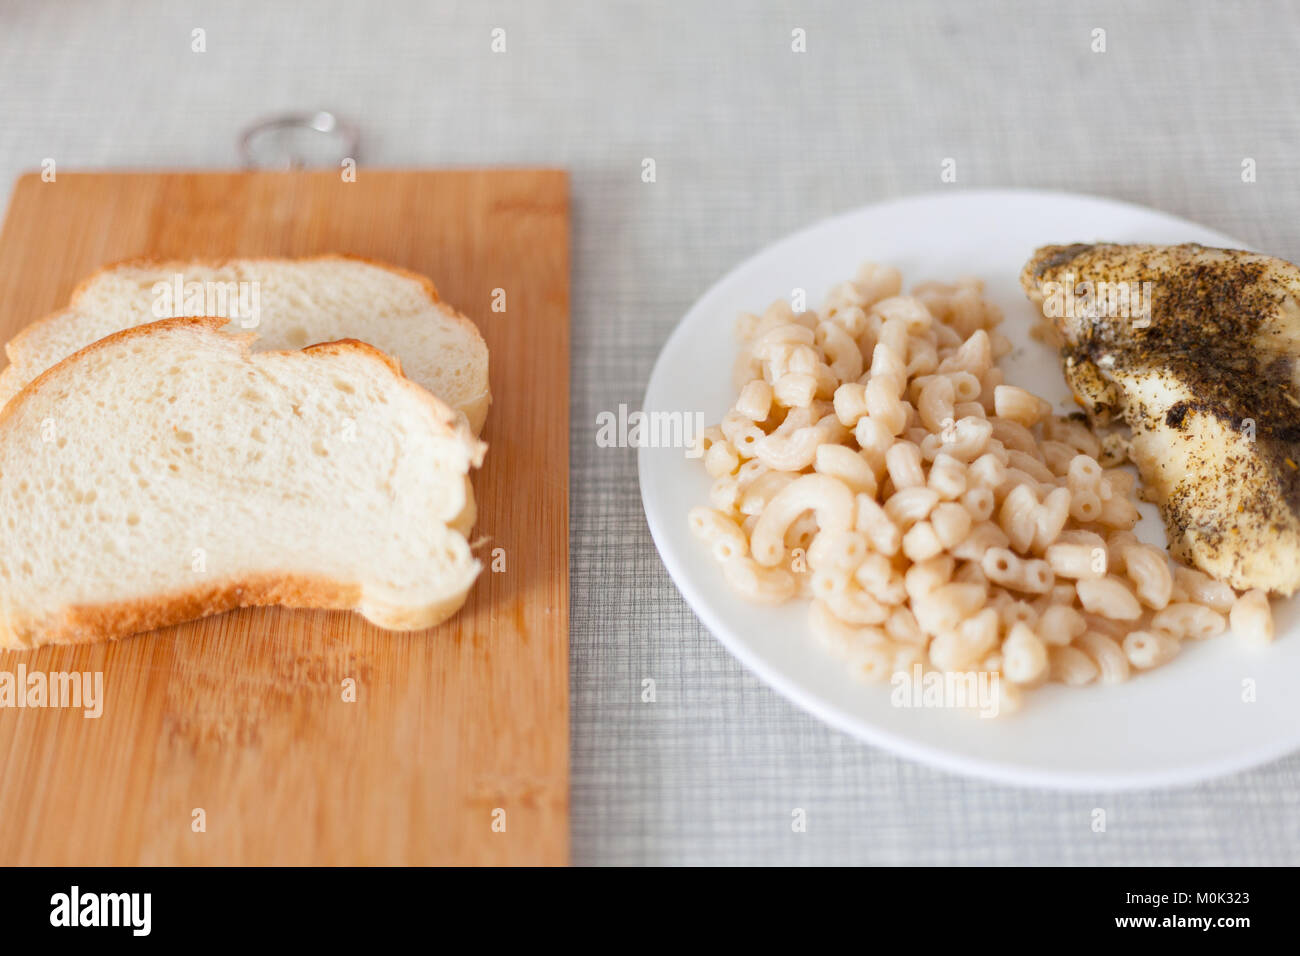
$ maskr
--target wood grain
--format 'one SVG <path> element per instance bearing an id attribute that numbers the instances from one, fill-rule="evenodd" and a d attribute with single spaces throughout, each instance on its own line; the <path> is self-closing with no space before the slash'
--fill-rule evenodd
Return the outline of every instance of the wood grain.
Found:
<path id="1" fill-rule="evenodd" d="M 494 402 L 484 433 L 490 452 L 475 480 L 481 557 L 504 548 L 505 570 L 485 571 L 460 614 L 429 633 L 389 634 L 348 613 L 248 609 L 108 644 L 0 654 L 0 671 L 102 671 L 104 716 L 85 720 L 80 710 L 0 708 L 0 864 L 560 864 L 568 859 L 568 190 L 566 174 L 553 170 L 375 171 L 363 169 L 351 184 L 334 172 L 197 174 L 60 174 L 51 184 L 32 174 L 17 182 L 0 242 L 0 337 L 63 305 L 78 280 L 103 264 L 134 256 L 294 256 L 336 251 L 384 260 L 432 276 L 442 296 L 476 321 L 489 344 Z M 359 685 L 356 703 L 343 701 L 343 681 L 350 676 Z M 493 289 L 506 290 L 506 312 L 492 312 Z M 205 812 L 206 831 L 193 831 L 193 810 Z M 505 832 L 492 828 L 496 809 L 504 810 Z"/>

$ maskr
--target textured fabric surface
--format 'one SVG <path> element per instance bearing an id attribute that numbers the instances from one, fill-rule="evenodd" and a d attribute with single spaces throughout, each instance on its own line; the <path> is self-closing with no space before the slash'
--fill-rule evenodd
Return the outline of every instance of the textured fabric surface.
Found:
<path id="1" fill-rule="evenodd" d="M 1043 793 L 960 779 L 901 760 L 822 726 L 753 679 L 699 624 L 662 569 L 642 517 L 633 451 L 595 446 L 596 413 L 639 403 L 656 353 L 686 308 L 719 274 L 764 245 L 821 217 L 877 200 L 941 188 L 1035 186 L 1104 194 L 1184 215 L 1293 261 L 1300 257 L 1300 193 L 1294 172 L 1300 141 L 1291 101 L 1300 79 L 1294 47 L 1300 12 L 1294 4 L 1072 3 L 1055 13 L 1046 4 L 966 2 L 762 4 L 516 2 L 512 3 L 8 3 L 0 7 L 0 181 L 6 196 L 15 175 L 54 157 L 59 169 L 236 166 L 238 130 L 257 117 L 287 109 L 329 107 L 361 125 L 363 166 L 544 164 L 568 167 L 573 173 L 572 540 L 572 831 L 576 863 L 982 863 L 1125 864 L 1300 862 L 1300 756 L 1202 787 L 1120 795 Z M 641 680 L 657 680 L 657 703 L 640 703 Z M 940 184 L 943 159 L 956 159 L 957 183 Z M 1091 832 L 1093 808 L 1107 809 L 1107 833 Z M 792 809 L 807 811 L 807 833 L 791 832 Z M 657 182 L 641 182 L 642 159 L 655 159 Z M 191 52 L 193 29 L 206 30 L 206 53 Z M 1242 183 L 1242 161 L 1254 159 L 1258 181 Z M 492 53 L 492 29 L 504 29 L 506 52 Z M 791 51 L 793 30 L 806 31 L 806 53 Z M 1106 52 L 1092 52 L 1096 29 L 1105 30 Z"/>

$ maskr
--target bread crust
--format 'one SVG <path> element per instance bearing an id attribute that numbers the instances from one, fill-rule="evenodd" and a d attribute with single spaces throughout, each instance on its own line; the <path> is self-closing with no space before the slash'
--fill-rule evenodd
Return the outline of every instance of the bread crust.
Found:
<path id="1" fill-rule="evenodd" d="M 363 584 L 295 573 L 275 574 L 264 573 L 197 584 L 194 588 L 126 601 L 68 607 L 57 622 L 36 622 L 13 618 L 0 590 L 0 649 L 29 649 L 47 644 L 74 644 L 113 639 L 243 607 L 278 605 L 290 607 L 356 611 L 387 630 L 414 630 L 432 627 L 451 616 L 463 605 L 482 565 L 475 561 L 467 586 L 426 606 L 397 606 L 366 593 Z M 480 466 L 487 446 L 470 432 L 464 416 L 403 375 L 398 361 L 368 343 L 348 339 L 310 346 L 302 350 L 281 350 L 256 353 L 261 356 L 305 357 L 311 353 L 357 354 L 384 364 L 398 383 L 425 404 L 450 437 L 466 442 L 471 466 Z M 220 317 L 177 317 L 121 330 L 74 353 L 37 377 L 0 411 L 0 426 L 36 397 L 62 369 L 85 355 L 168 328 L 205 328 L 236 344 L 244 361 L 252 360 L 251 344 L 258 336 L 253 332 L 234 334 L 219 333 L 228 320 Z M 465 512 L 447 524 L 454 527 L 474 511 L 473 491 L 467 479 Z"/>
<path id="2" fill-rule="evenodd" d="M 94 643 L 126 637 L 248 607 L 279 606 L 296 609 L 342 610 L 356 611 L 381 628 L 392 631 L 413 631 L 435 627 L 456 613 L 468 599 L 469 586 L 442 600 L 420 608 L 397 608 L 366 600 L 363 585 L 307 575 L 262 575 L 204 583 L 183 591 L 123 602 L 69 607 L 57 622 L 41 624 L 1 620 L 0 647 L 6 650 L 28 650 L 45 645 Z"/>
<path id="3" fill-rule="evenodd" d="M 77 309 L 78 304 L 89 286 L 101 276 L 124 268 L 157 269 L 173 265 L 182 273 L 186 267 L 217 268 L 236 263 L 261 262 L 291 262 L 296 263 L 342 261 L 362 263 L 394 274 L 418 283 L 432 302 L 440 306 L 463 331 L 486 350 L 486 343 L 474 322 L 440 297 L 434 282 L 429 277 L 407 269 L 364 256 L 341 253 L 327 253 L 319 255 L 300 257 L 252 256 L 201 259 L 132 257 L 104 265 L 84 278 L 73 288 L 68 305 L 36 320 L 14 335 L 4 346 L 9 363 L 0 373 L 0 394 L 6 390 L 19 391 L 15 377 L 18 373 L 19 358 L 25 342 L 38 331 Z M 490 404 L 490 388 L 460 408 L 476 435 L 482 430 Z"/>

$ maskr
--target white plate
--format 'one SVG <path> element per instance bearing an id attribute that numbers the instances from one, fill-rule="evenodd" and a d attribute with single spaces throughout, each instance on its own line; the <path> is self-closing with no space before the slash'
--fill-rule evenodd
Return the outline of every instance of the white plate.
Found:
<path id="1" fill-rule="evenodd" d="M 676 585 L 705 625 L 751 670 L 781 693 L 826 722 L 864 740 L 945 769 L 1024 785 L 1101 789 L 1183 784 L 1257 765 L 1300 748 L 1300 649 L 1295 601 L 1276 606 L 1279 639 L 1259 651 L 1241 645 L 1229 635 L 1186 647 L 1173 662 L 1121 685 L 1068 688 L 1054 685 L 1030 693 L 1021 713 L 983 720 L 963 711 L 893 708 L 888 684 L 868 685 L 850 677 L 808 634 L 806 601 L 796 600 L 776 609 L 750 606 L 731 593 L 711 555 L 688 531 L 686 513 L 706 500 L 710 482 L 698 460 L 687 460 L 681 449 L 643 448 L 638 453 L 643 503 L 653 538 Z M 734 399 L 729 374 L 736 351 L 732 328 L 738 311 L 758 311 L 797 288 L 806 289 L 810 308 L 867 259 L 902 268 L 907 287 L 920 280 L 974 274 L 986 279 L 988 296 L 1005 310 L 1003 330 L 1018 346 L 1003 362 L 1009 380 L 1073 410 L 1053 352 L 1026 336 L 1034 313 L 1018 286 L 1018 271 L 1037 246 L 1096 240 L 1167 243 L 1190 242 L 1242 248 L 1242 243 L 1190 222 L 1134 205 L 1084 196 L 1042 191 L 1012 190 L 932 194 L 874 205 L 815 225 L 759 253 L 730 272 L 695 303 L 669 339 L 653 371 L 643 407 L 647 411 L 703 412 L 707 425 L 718 421 Z M 1145 506 L 1140 536 L 1164 545 L 1164 534 L 1153 507 Z M 1242 701 L 1247 681 L 1254 681 L 1254 702 Z"/>

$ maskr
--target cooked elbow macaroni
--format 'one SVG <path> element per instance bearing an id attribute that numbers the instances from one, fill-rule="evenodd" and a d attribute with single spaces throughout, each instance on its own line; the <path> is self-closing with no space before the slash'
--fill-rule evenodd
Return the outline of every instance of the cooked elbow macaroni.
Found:
<path id="1" fill-rule="evenodd" d="M 1048 402 L 1005 381 L 995 363 L 1012 345 L 996 328 L 1002 317 L 976 280 L 925 284 L 904 295 L 899 270 L 868 263 L 853 280 L 836 285 L 822 310 L 797 313 L 784 301 L 740 318 L 737 402 L 718 425 L 704 431 L 700 457 L 713 482 L 708 505 L 690 511 L 690 528 L 713 552 L 730 584 L 751 601 L 770 604 L 811 597 L 810 630 L 864 680 L 887 680 L 896 670 L 992 671 L 1006 682 L 1000 689 L 1010 703 L 1020 691 L 1052 680 L 1069 685 L 1114 684 L 1173 658 L 1183 642 L 1231 632 L 1261 645 L 1274 637 L 1268 597 L 1258 590 L 1242 595 L 1198 571 L 1172 564 L 1162 550 L 1142 544 L 1130 530 L 1139 518 L 1134 475 L 1103 456 L 1102 443 L 1079 419 L 1054 416 Z"/>

